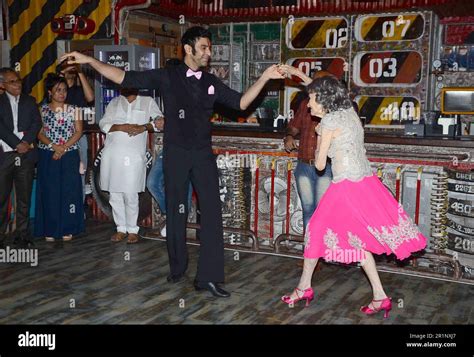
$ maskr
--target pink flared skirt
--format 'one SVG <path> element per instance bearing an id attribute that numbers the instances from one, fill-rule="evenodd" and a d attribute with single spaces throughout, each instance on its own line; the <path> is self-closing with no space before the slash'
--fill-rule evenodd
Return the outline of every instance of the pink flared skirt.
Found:
<path id="1" fill-rule="evenodd" d="M 365 251 L 377 254 L 395 254 L 397 259 L 402 260 L 408 257 L 414 252 L 424 249 L 428 241 L 388 190 L 375 175 L 365 177 L 359 181 L 345 180 L 331 184 L 321 199 L 318 206 L 308 224 L 306 231 L 306 241 L 304 253 L 304 258 L 323 258 L 328 261 L 334 261 L 344 263 L 349 263 L 365 260 Z"/>

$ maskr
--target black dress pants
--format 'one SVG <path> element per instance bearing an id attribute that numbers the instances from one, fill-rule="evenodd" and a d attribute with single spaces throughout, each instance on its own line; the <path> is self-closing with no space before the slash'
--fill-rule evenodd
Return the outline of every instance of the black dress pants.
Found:
<path id="1" fill-rule="evenodd" d="M 29 226 L 29 214 L 32 186 L 34 175 L 34 162 L 30 160 L 26 160 L 19 154 L 15 152 L 8 152 L 3 154 L 3 159 L 0 165 L 0 241 L 4 236 L 7 228 L 8 220 L 7 214 L 8 208 L 8 202 L 14 184 L 16 197 L 16 234 L 25 239 L 30 239 Z"/>
<path id="2" fill-rule="evenodd" d="M 170 269 L 172 275 L 181 275 L 186 271 L 188 264 L 188 257 L 186 243 L 186 226 L 188 213 L 187 200 L 190 179 L 198 197 L 200 210 L 200 252 L 196 280 L 200 282 L 213 282 L 218 283 L 224 281 L 224 249 L 221 204 L 219 193 L 218 173 L 215 159 L 211 147 L 207 147 L 200 149 L 187 149 L 172 145 L 165 145 L 163 152 L 163 158 L 167 212 L 166 221 L 167 241 Z"/>

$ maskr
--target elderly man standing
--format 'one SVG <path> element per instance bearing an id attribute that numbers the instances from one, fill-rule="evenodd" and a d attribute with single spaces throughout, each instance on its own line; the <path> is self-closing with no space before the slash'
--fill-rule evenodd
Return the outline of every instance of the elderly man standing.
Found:
<path id="1" fill-rule="evenodd" d="M 138 193 L 145 191 L 146 173 L 146 159 L 147 131 L 154 131 L 154 125 L 149 121 L 164 116 L 153 98 L 138 95 L 138 90 L 122 88 L 120 96 L 113 99 L 107 107 L 104 115 L 99 124 L 101 130 L 107 134 L 101 159 L 100 180 L 101 189 L 110 193 L 109 203 L 112 207 L 114 221 L 117 227 L 117 232 L 112 236 L 111 241 L 118 242 L 128 236 L 127 243 L 133 244 L 138 242 L 138 234 L 139 228 L 137 224 L 139 209 L 139 198 Z"/>
<path id="2" fill-rule="evenodd" d="M 40 114 L 34 98 L 22 93 L 22 82 L 17 72 L 10 68 L 0 68 L 0 87 L 6 92 L 0 95 L 0 155 L 4 156 L 0 160 L 0 245 L 4 243 L 8 222 L 7 212 L 9 199 L 14 184 L 16 196 L 16 231 L 14 241 L 26 245 L 33 244 L 29 230 L 29 215 L 34 169 L 38 156 L 36 145 L 38 133 L 42 125 Z"/>

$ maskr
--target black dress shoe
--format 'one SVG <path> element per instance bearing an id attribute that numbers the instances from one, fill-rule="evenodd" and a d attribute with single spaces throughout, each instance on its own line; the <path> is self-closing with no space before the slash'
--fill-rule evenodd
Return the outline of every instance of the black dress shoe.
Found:
<path id="1" fill-rule="evenodd" d="M 170 283 L 177 283 L 183 280 L 184 278 L 184 274 L 174 275 L 170 275 L 172 274 L 168 275 L 167 280 Z"/>
<path id="2" fill-rule="evenodd" d="M 230 293 L 219 287 L 220 286 L 216 283 L 210 282 L 200 282 L 194 281 L 194 286 L 197 291 L 206 290 L 207 290 L 212 293 L 215 297 L 224 297 L 222 298 L 230 297 Z"/>

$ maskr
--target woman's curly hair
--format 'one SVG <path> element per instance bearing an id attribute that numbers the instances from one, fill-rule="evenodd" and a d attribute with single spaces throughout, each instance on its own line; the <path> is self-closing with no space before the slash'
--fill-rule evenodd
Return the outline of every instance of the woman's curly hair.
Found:
<path id="1" fill-rule="evenodd" d="M 312 93 L 316 93 L 316 102 L 322 105 L 325 111 L 329 113 L 335 111 L 352 108 L 353 106 L 348 90 L 344 86 L 338 79 L 332 76 L 323 76 L 325 77 L 318 78 L 314 80 L 307 86 L 306 91 L 311 94 Z"/>

